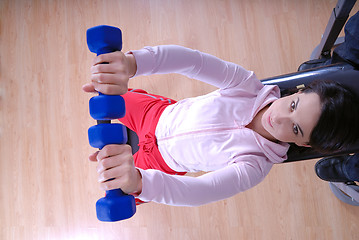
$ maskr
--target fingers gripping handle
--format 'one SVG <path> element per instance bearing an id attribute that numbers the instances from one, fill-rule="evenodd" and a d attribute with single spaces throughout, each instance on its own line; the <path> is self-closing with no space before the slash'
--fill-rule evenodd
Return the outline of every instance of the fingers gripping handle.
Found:
<path id="1" fill-rule="evenodd" d="M 106 144 L 125 144 L 127 140 L 126 128 L 121 124 L 111 124 L 111 119 L 122 118 L 125 114 L 125 104 L 123 98 L 120 96 L 110 96 L 99 93 L 99 96 L 92 97 L 89 102 L 90 108 L 90 115 L 97 121 L 97 125 L 91 127 L 88 132 L 89 140 L 91 146 L 102 149 Z M 132 217 L 136 211 L 136 206 L 134 196 L 124 194 L 121 189 L 106 191 L 106 197 L 99 199 L 96 204 L 96 208 L 97 218 L 101 221 L 110 221 L 110 222 L 122 220 Z M 122 34 L 120 29 L 112 26 L 100 25 L 87 30 L 87 44 L 90 51 L 99 55 L 115 51 L 120 51 L 122 48 Z"/>

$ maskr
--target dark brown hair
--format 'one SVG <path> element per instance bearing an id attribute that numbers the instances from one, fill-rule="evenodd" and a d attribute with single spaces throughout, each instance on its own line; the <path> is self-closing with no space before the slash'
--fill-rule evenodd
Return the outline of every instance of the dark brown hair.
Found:
<path id="1" fill-rule="evenodd" d="M 322 152 L 334 152 L 338 150 L 342 150 L 348 147 L 359 139 L 359 103 L 358 98 L 355 93 L 336 82 L 330 81 L 315 81 L 301 90 L 304 93 L 316 92 L 319 96 L 321 101 L 321 115 L 317 124 L 310 135 L 309 145 L 316 150 Z"/>

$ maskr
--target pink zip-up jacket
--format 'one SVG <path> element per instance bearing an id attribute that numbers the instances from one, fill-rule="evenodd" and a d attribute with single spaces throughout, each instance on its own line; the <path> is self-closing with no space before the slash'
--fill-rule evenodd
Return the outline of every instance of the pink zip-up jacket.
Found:
<path id="1" fill-rule="evenodd" d="M 267 105 L 280 97 L 280 92 L 278 86 L 264 86 L 253 73 L 236 64 L 224 61 L 211 55 L 179 46 L 167 46 L 147 47 L 133 52 L 137 63 L 137 72 L 135 76 L 156 74 L 177 73 L 215 86 L 220 89 L 202 96 L 182 100 L 166 108 L 160 118 L 155 133 L 160 153 L 169 167 L 178 172 L 194 172 L 203 171 L 208 172 L 198 177 L 169 175 L 157 170 L 145 170 L 139 169 L 142 175 L 143 192 L 138 196 L 141 200 L 179 206 L 197 206 L 221 200 L 233 196 L 254 186 L 263 180 L 270 170 L 273 164 L 284 161 L 289 147 L 288 143 L 275 143 L 266 139 L 252 130 L 246 127 L 260 110 Z"/>

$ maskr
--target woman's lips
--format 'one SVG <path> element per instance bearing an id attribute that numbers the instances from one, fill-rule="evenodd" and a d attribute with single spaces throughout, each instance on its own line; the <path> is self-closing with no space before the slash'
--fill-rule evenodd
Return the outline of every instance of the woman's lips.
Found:
<path id="1" fill-rule="evenodd" d="M 273 126 L 271 122 L 271 118 L 269 114 L 268 119 L 269 126 L 270 125 L 273 129 Z"/>

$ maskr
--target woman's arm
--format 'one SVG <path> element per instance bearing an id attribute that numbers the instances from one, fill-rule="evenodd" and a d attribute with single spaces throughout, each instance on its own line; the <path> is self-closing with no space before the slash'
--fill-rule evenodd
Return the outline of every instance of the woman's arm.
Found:
<path id="1" fill-rule="evenodd" d="M 242 67 L 236 64 L 222 60 L 214 56 L 184 47 L 173 45 L 164 45 L 153 47 L 146 47 L 140 50 L 132 51 L 128 53 L 116 52 L 100 55 L 94 58 L 93 65 L 91 68 L 91 83 L 85 84 L 82 89 L 86 92 L 100 92 L 111 95 L 120 95 L 127 92 L 129 78 L 141 75 L 176 73 L 184 75 L 190 78 L 193 78 L 220 88 L 225 89 L 234 87 L 253 76 L 253 72 L 246 70 Z"/>
<path id="2" fill-rule="evenodd" d="M 137 67 L 137 71 L 135 76 L 142 75 L 176 73 L 184 75 L 190 78 L 193 78 L 223 89 L 232 87 L 249 78 L 253 73 L 236 64 L 222 60 L 212 55 L 180 46 L 174 45 L 160 45 L 162 46 L 150 47 L 146 47 L 140 50 L 130 52 L 136 57 Z"/>
<path id="3" fill-rule="evenodd" d="M 98 161 L 97 167 L 100 185 L 103 190 L 110 190 L 120 188 L 126 193 L 131 194 L 135 192 L 142 201 L 151 201 L 164 204 L 178 206 L 197 206 L 225 199 L 235 195 L 252 187 L 261 182 L 268 173 L 273 164 L 259 166 L 257 161 L 262 159 L 253 159 L 249 162 L 245 161 L 234 163 L 224 168 L 196 177 L 170 175 L 157 170 L 150 169 L 146 170 L 139 169 L 134 166 L 131 149 L 128 145 L 107 145 L 100 151 L 96 152 L 88 158 L 92 161 Z M 241 156 L 249 160 L 254 156 Z"/>
<path id="4" fill-rule="evenodd" d="M 268 173 L 269 169 L 266 173 L 262 173 L 260 169 L 253 164 L 245 163 L 236 163 L 219 170 L 205 174 L 199 177 L 179 176 L 169 175 L 157 170 L 142 170 L 140 169 L 142 177 L 142 192 L 138 197 L 143 201 L 151 201 L 164 204 L 176 206 L 197 206 L 214 202 L 231 197 L 256 185 L 263 180 L 264 176 Z"/>

